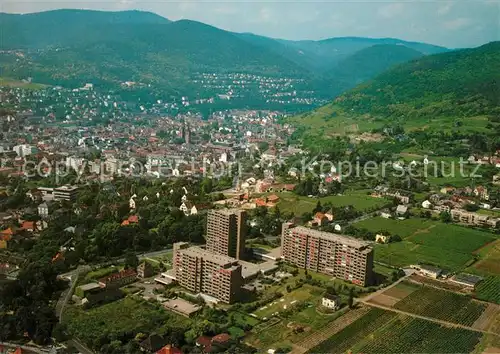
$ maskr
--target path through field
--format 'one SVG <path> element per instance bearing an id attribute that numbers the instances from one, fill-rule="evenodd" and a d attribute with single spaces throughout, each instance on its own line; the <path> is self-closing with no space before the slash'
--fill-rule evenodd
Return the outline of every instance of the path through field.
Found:
<path id="1" fill-rule="evenodd" d="M 449 327 L 467 329 L 467 330 L 489 334 L 500 337 L 500 334 L 490 331 L 463 325 L 437 319 L 425 316 L 417 315 L 416 314 L 400 310 L 374 303 L 370 302 L 365 302 L 363 299 L 357 300 L 369 306 L 376 307 L 384 310 L 391 311 L 402 314 L 408 316 L 425 320 L 443 325 Z"/>
<path id="2" fill-rule="evenodd" d="M 481 315 L 475 322 L 471 327 L 476 328 L 480 330 L 487 330 L 491 329 L 489 328 L 493 320 L 499 315 L 500 311 L 500 306 L 490 303 L 486 309 Z M 500 332 L 498 332 L 499 336 Z M 497 333 L 495 330 L 494 332 Z"/>

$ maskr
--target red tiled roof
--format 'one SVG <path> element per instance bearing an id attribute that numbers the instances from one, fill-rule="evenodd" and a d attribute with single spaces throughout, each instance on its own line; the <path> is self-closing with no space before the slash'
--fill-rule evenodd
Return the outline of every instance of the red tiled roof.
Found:
<path id="1" fill-rule="evenodd" d="M 315 218 L 318 219 L 322 219 L 326 217 L 324 213 L 318 212 L 315 214 Z"/>
<path id="2" fill-rule="evenodd" d="M 224 343 L 230 340 L 231 338 L 232 337 L 228 334 L 226 333 L 222 333 L 217 335 L 212 338 L 212 342 Z"/>
<path id="3" fill-rule="evenodd" d="M 6 241 L 10 241 L 12 237 L 13 233 L 12 229 L 10 228 L 7 229 L 0 232 L 0 240 Z"/>
<path id="4" fill-rule="evenodd" d="M 274 194 L 267 197 L 268 201 L 273 202 L 275 202 L 280 199 L 279 196 L 278 196 Z"/>
<path id="5" fill-rule="evenodd" d="M 155 353 L 158 354 L 182 354 L 182 351 L 179 349 L 171 345 L 167 345 Z"/>
<path id="6" fill-rule="evenodd" d="M 207 336 L 201 336 L 197 338 L 196 343 L 199 345 L 204 347 L 212 345 L 211 344 L 212 338 L 211 338 Z"/>
<path id="7" fill-rule="evenodd" d="M 128 269 L 112 274 L 107 277 L 102 278 L 98 281 L 105 284 L 110 283 L 117 280 L 128 277 L 132 277 L 137 275 L 136 271 L 132 269 Z"/>
<path id="8" fill-rule="evenodd" d="M 24 221 L 21 228 L 24 230 L 34 230 L 35 228 L 35 222 L 31 221 Z"/>
<path id="9" fill-rule="evenodd" d="M 266 206 L 266 202 L 263 200 L 259 198 L 255 200 L 256 205 L 259 206 Z"/>
<path id="10" fill-rule="evenodd" d="M 129 215 L 128 221 L 131 223 L 138 223 L 139 219 L 137 215 L 131 215 L 130 217 Z"/>

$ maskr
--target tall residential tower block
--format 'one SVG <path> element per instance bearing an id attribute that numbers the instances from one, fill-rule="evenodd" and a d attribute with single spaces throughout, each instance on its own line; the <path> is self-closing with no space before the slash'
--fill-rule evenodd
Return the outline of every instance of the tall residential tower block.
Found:
<path id="1" fill-rule="evenodd" d="M 310 270 L 348 281 L 361 286 L 370 286 L 373 282 L 373 266 L 374 254 L 370 243 L 361 240 L 332 233 L 323 232 L 300 226 L 296 226 L 290 223 L 285 223 L 282 227 L 282 255 L 285 261 L 296 265 L 301 268 Z"/>
<path id="2" fill-rule="evenodd" d="M 245 210 L 229 209 L 222 210 L 212 210 L 208 211 L 207 220 L 206 249 L 214 253 L 240 259 L 244 258 L 246 233 L 247 233 L 247 214 Z"/>

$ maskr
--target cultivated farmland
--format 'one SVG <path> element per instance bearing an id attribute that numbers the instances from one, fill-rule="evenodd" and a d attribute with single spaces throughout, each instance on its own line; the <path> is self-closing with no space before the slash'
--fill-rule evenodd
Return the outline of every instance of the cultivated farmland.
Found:
<path id="1" fill-rule="evenodd" d="M 485 301 L 492 302 L 500 304 L 500 276 L 489 276 L 482 281 L 478 284 L 475 291 L 477 298 Z"/>
<path id="2" fill-rule="evenodd" d="M 376 217 L 353 224 L 359 228 L 364 228 L 372 232 L 386 231 L 393 235 L 400 235 L 404 241 L 383 245 L 376 245 L 375 257 L 377 261 L 401 267 L 416 263 L 424 263 L 433 264 L 449 270 L 456 270 L 464 267 L 468 262 L 472 260 L 474 251 L 495 240 L 495 235 L 484 231 L 476 230 L 456 225 L 449 225 L 433 220 L 414 218 L 403 220 L 385 219 L 380 217 Z"/>
<path id="3" fill-rule="evenodd" d="M 473 300 L 469 297 L 423 285 L 419 290 L 413 292 L 396 304 L 394 308 L 407 312 L 419 315 L 468 326 L 472 326 L 477 319 L 479 318 L 486 308 L 486 305 Z"/>
<path id="4" fill-rule="evenodd" d="M 415 318 L 400 316 L 382 329 L 379 333 L 375 333 L 372 338 L 367 338 L 361 346 L 356 352 L 369 353 L 466 353 L 471 352 L 481 339 L 482 334 L 477 332 L 456 328 L 450 328 L 442 326 L 436 323 Z"/>
<path id="5" fill-rule="evenodd" d="M 362 340 L 364 338 L 397 316 L 395 313 L 375 308 L 372 308 L 367 314 L 353 322 L 342 330 L 313 348 L 308 353 L 343 353 L 347 351 Z"/>
<path id="6" fill-rule="evenodd" d="M 309 353 L 344 353 L 348 352 L 357 353 L 462 353 L 471 352 L 481 339 L 482 333 L 456 328 L 450 328 L 428 321 L 373 308 L 365 315 L 349 325 L 339 332 L 311 349 Z"/>

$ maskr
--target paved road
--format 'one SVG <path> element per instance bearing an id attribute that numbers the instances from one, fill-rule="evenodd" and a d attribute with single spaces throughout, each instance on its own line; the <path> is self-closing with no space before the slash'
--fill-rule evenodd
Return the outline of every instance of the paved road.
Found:
<path id="1" fill-rule="evenodd" d="M 72 345 L 83 354 L 95 354 L 92 350 L 85 346 L 79 339 L 75 338 L 72 339 L 67 342 L 67 343 Z"/>
<path id="2" fill-rule="evenodd" d="M 379 290 L 367 296 L 362 298 L 357 298 L 353 300 L 357 302 L 365 303 L 369 301 L 373 298 L 394 287 L 405 280 L 416 272 L 416 271 L 412 269 L 409 269 L 405 271 L 406 275 L 399 279 L 395 282 L 386 287 Z"/>

